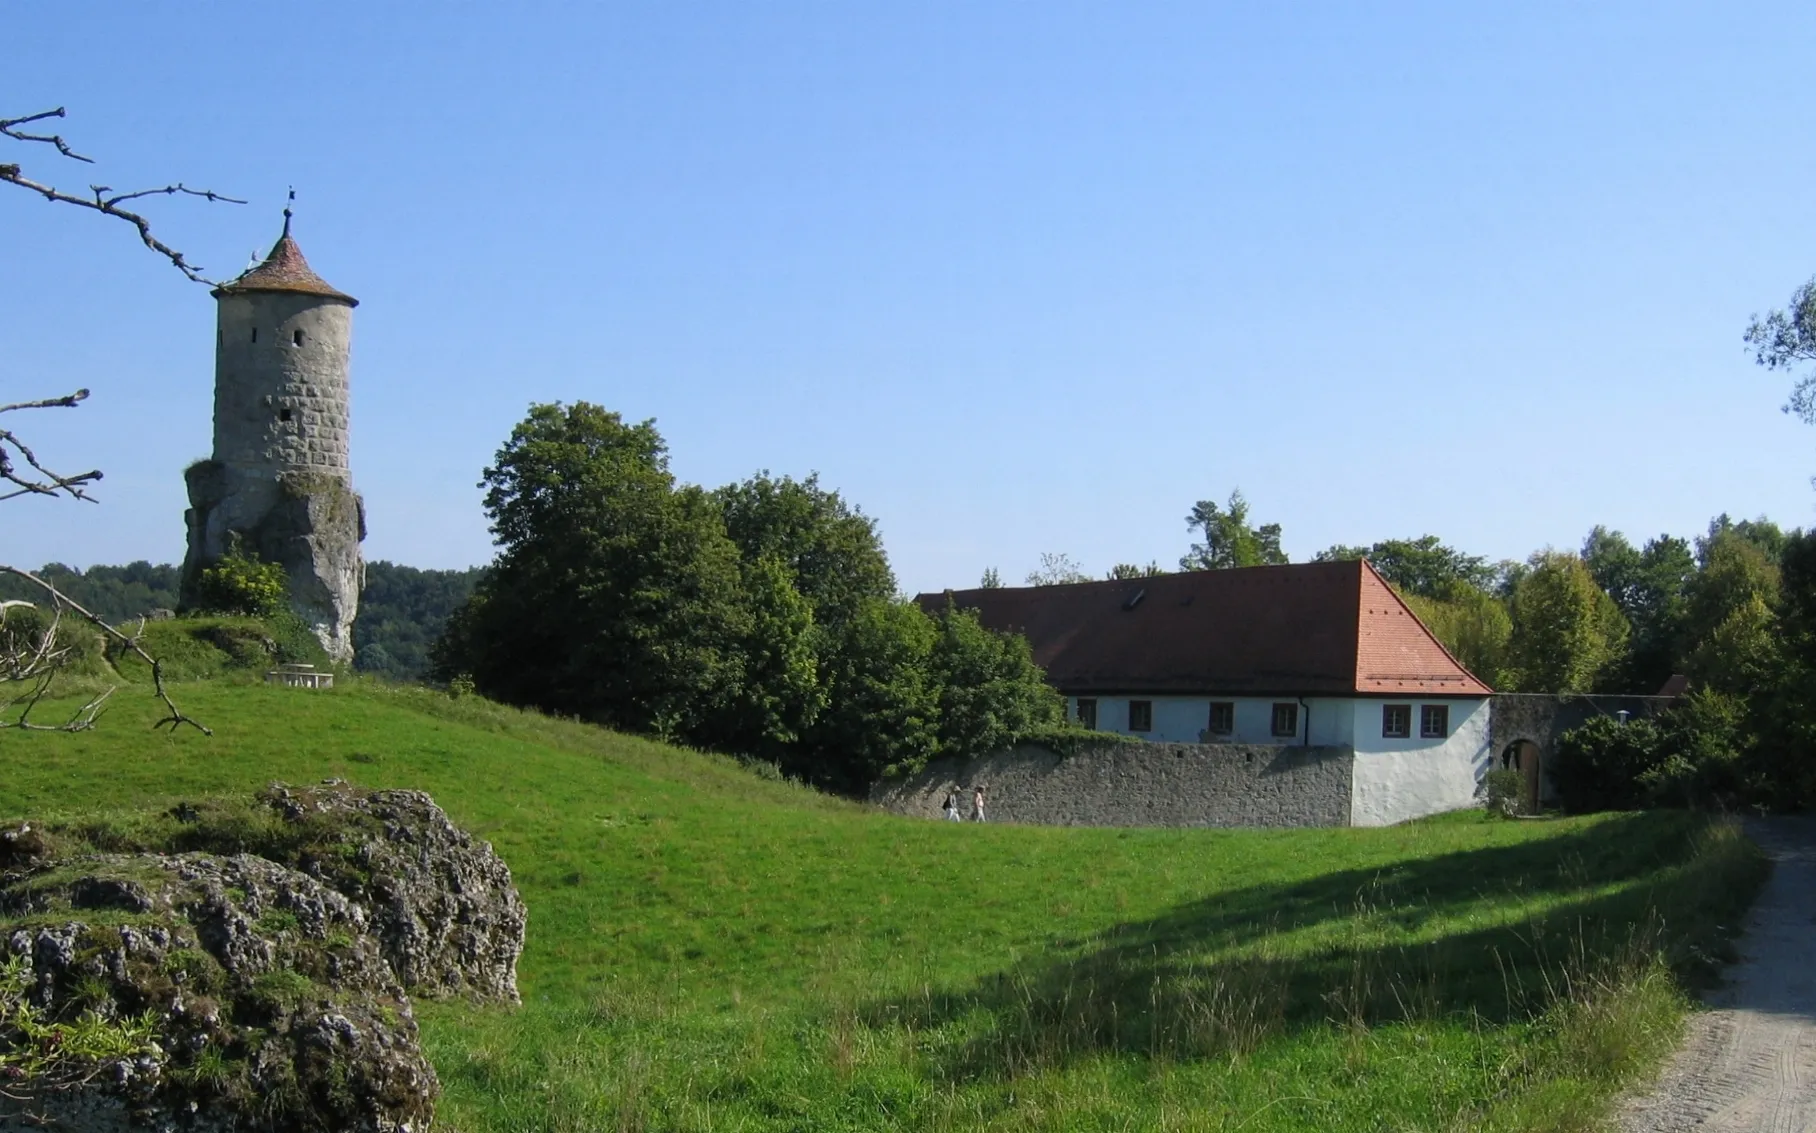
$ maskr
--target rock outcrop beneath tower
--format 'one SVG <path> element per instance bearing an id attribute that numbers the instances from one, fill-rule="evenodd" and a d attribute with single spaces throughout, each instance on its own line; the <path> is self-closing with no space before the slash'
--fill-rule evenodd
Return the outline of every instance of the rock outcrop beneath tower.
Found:
<path id="1" fill-rule="evenodd" d="M 244 550 L 283 567 L 289 579 L 292 609 L 313 629 L 332 659 L 352 660 L 351 632 L 365 575 L 359 546 L 365 535 L 363 505 L 353 489 L 349 464 L 349 362 L 352 310 L 358 301 L 327 284 L 311 270 L 289 231 L 288 216 L 283 234 L 263 263 L 213 292 L 218 302 L 213 455 L 185 472 L 191 507 L 186 515 L 188 546 L 183 575 L 184 601 L 193 605 L 202 571 L 225 555 L 236 540 Z"/>

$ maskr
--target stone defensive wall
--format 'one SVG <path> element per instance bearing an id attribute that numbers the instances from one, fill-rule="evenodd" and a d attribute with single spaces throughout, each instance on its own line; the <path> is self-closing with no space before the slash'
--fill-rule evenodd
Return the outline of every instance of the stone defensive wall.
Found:
<path id="1" fill-rule="evenodd" d="M 1044 825 L 1099 826 L 1234 827 L 1345 826 L 1351 823 L 1353 751 L 1349 746 L 1232 745 L 1110 742 L 1086 745 L 1066 756 L 1043 746 L 1027 745 L 976 760 L 936 760 L 916 776 L 880 782 L 871 792 L 871 802 L 901 815 L 939 820 L 947 793 L 958 790 L 963 818 L 972 818 L 972 791 L 977 786 L 985 787 L 987 821 Z"/>
<path id="2" fill-rule="evenodd" d="M 1491 699 L 1491 743 L 1497 754 L 1512 743 L 1523 740 L 1536 744 L 1548 754 L 1555 752 L 1557 740 L 1565 733 L 1598 716 L 1618 717 L 1623 710 L 1629 719 L 1646 719 L 1657 715 L 1676 701 L 1672 697 L 1589 694 L 1535 694 L 1499 693 Z"/>

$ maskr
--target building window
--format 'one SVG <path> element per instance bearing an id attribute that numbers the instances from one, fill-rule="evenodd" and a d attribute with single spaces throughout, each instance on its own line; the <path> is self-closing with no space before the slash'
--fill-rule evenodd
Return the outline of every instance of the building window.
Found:
<path id="1" fill-rule="evenodd" d="M 304 330 L 298 329 L 293 332 L 293 345 L 297 347 L 303 346 L 304 342 Z"/>
<path id="2" fill-rule="evenodd" d="M 1211 734 L 1225 736 L 1232 735 L 1234 731 L 1234 702 L 1212 702 L 1209 709 L 1208 730 Z"/>
<path id="3" fill-rule="evenodd" d="M 282 422 L 290 422 L 292 419 L 292 410 L 288 408 L 281 408 L 279 414 L 279 420 Z"/>
<path id="4" fill-rule="evenodd" d="M 1383 706 L 1382 736 L 1386 738 L 1406 738 L 1410 736 L 1411 720 L 1411 706 L 1406 704 L 1388 704 Z"/>
<path id="5" fill-rule="evenodd" d="M 1097 725 L 1097 700 L 1093 698 L 1078 698 L 1076 705 L 1076 717 L 1079 724 L 1086 729 L 1095 729 Z"/>
<path id="6" fill-rule="evenodd" d="M 1298 705 L 1294 703 L 1275 703 L 1272 708 L 1272 735 L 1276 737 L 1295 737 L 1298 732 Z"/>
<path id="7" fill-rule="evenodd" d="M 1129 732 L 1150 732 L 1152 728 L 1152 702 L 1148 700 L 1129 700 L 1128 728 Z"/>
<path id="8" fill-rule="evenodd" d="M 257 328 L 253 327 L 251 331 L 250 341 L 255 344 L 258 340 Z"/>
<path id="9" fill-rule="evenodd" d="M 1444 738 L 1449 735 L 1448 716 L 1448 705 L 1422 705 L 1421 710 L 1421 719 L 1420 732 L 1421 738 Z"/>

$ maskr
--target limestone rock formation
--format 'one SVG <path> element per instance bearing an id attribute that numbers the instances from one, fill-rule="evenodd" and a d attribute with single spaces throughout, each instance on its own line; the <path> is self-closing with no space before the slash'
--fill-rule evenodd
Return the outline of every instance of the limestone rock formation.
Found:
<path id="1" fill-rule="evenodd" d="M 5 1015 L 5 1046 L 51 1060 L 47 1081 L 23 1081 L 9 1093 L 46 1102 L 51 1112 L 123 1115 L 154 1127 L 195 1113 L 209 1123 L 256 1116 L 293 1129 L 402 1133 L 428 1128 L 440 1084 L 419 1047 L 410 1003 L 368 932 L 366 911 L 311 877 L 251 855 L 100 855 L 10 875 L 0 893 L 0 912 L 12 923 L 3 940 L 11 993 L 42 1020 L 80 1020 L 84 1011 L 120 1026 L 107 1057 L 56 1064 L 56 1048 L 70 1048 L 71 1039 L 33 1033 L 15 1006 Z"/>
<path id="2" fill-rule="evenodd" d="M 363 791 L 334 783 L 296 790 L 275 784 L 262 798 L 288 822 L 325 825 L 332 833 L 334 852 L 311 851 L 297 865 L 366 907 L 386 958 L 409 993 L 432 997 L 462 995 L 481 1000 L 518 1003 L 515 975 L 528 917 L 507 866 L 488 845 L 456 827 L 425 792 L 407 790 Z"/>
<path id="3" fill-rule="evenodd" d="M 409 993 L 516 1002 L 515 968 L 527 917 L 507 867 L 488 846 L 460 829 L 421 791 L 362 791 L 331 780 L 318 787 L 295 789 L 277 784 L 251 800 L 180 805 L 154 822 L 97 836 L 93 828 L 26 823 L 0 831 L 0 1131 L 22 1130 L 47 1117 L 72 1128 L 222 1130 L 250 1128 L 418 1133 L 429 1128 L 440 1085 L 418 1044 Z"/>

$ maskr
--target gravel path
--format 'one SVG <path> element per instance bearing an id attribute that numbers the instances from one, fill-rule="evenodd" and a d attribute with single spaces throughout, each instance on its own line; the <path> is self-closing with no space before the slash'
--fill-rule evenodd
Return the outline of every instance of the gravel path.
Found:
<path id="1" fill-rule="evenodd" d="M 1625 1133 L 1803 1133 L 1816 1130 L 1816 819 L 1770 819 L 1747 822 L 1747 832 L 1776 863 L 1770 879 L 1749 915 L 1739 946 L 1741 961 L 1726 973 L 1728 983 L 1709 998 L 1710 1009 L 1692 1017 L 1685 1045 L 1649 1093 L 1628 1103 L 1620 1118 Z"/>

